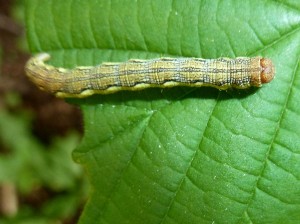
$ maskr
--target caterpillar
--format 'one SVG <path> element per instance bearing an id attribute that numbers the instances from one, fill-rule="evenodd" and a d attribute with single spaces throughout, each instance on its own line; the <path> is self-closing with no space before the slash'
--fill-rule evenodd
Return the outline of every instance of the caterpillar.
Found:
<path id="1" fill-rule="evenodd" d="M 246 89 L 252 86 L 260 88 L 263 84 L 271 81 L 275 74 L 275 69 L 271 60 L 267 58 L 258 57 L 240 57 L 232 59 L 228 58 L 209 59 L 195 58 L 162 58 L 147 60 L 132 59 L 126 62 L 114 63 L 103 63 L 97 66 L 91 67 L 77 67 L 72 69 L 58 68 L 44 63 L 51 58 L 48 53 L 41 53 L 29 59 L 25 67 L 26 74 L 40 89 L 54 94 L 58 97 L 72 97 L 81 98 L 96 94 L 108 94 L 123 90 L 139 90 L 150 87 L 159 87 L 161 88 L 179 86 L 208 86 L 223 90 L 230 88 Z"/>

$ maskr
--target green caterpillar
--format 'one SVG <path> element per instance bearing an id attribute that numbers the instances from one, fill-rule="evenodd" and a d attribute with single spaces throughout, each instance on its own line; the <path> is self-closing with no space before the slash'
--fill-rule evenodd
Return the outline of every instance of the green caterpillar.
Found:
<path id="1" fill-rule="evenodd" d="M 54 94 L 58 97 L 74 97 L 81 98 L 96 94 L 107 94 L 116 92 L 122 90 L 139 90 L 151 87 L 158 87 L 163 88 L 177 86 L 208 86 L 224 90 L 230 88 L 246 89 L 252 86 L 259 87 L 263 84 L 271 81 L 275 74 L 275 69 L 271 60 L 267 58 L 257 57 L 239 57 L 234 59 L 224 58 L 213 59 L 191 58 L 162 58 L 147 60 L 142 60 L 132 59 L 126 62 L 114 63 L 103 63 L 97 66 L 89 67 L 78 67 L 71 69 L 58 68 L 44 63 L 51 57 L 46 53 L 41 53 L 31 58 L 27 63 L 25 69 L 28 77 L 41 89 Z"/>

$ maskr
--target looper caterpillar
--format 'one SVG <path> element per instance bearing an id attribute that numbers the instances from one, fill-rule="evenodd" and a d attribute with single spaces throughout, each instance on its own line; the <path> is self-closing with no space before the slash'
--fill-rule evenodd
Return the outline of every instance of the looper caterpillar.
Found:
<path id="1" fill-rule="evenodd" d="M 159 87 L 163 88 L 177 86 L 208 86 L 224 90 L 230 88 L 246 89 L 252 86 L 259 87 L 264 83 L 270 82 L 274 78 L 275 70 L 272 62 L 269 58 L 255 57 L 239 57 L 234 59 L 224 58 L 212 59 L 190 58 L 162 58 L 147 60 L 142 60 L 132 59 L 128 61 L 119 63 L 103 63 L 94 67 L 77 67 L 73 69 L 57 68 L 43 63 L 51 57 L 46 53 L 41 53 L 30 59 L 27 63 L 25 69 L 28 77 L 41 89 L 54 94 L 59 97 L 74 97 L 81 98 L 89 96 L 93 94 L 107 94 L 122 90 L 139 90 L 150 87 Z"/>

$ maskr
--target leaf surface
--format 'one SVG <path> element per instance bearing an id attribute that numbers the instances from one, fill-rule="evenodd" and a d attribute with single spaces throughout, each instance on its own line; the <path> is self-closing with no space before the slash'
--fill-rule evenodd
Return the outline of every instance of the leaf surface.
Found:
<path id="1" fill-rule="evenodd" d="M 295 223 L 300 220 L 300 106 L 298 102 L 300 97 L 300 68 L 299 64 L 300 46 L 300 1 L 287 0 L 205 1 L 195 0 L 179 1 L 139 0 L 109 1 L 91 0 L 87 1 L 27 0 L 27 36 L 32 52 L 49 52 L 52 56 L 51 65 L 71 68 L 76 66 L 93 65 L 109 61 L 124 61 L 134 58 L 144 59 L 164 56 L 213 58 L 261 55 L 272 59 L 276 67 L 276 77 L 272 82 L 259 89 L 221 91 L 209 88 L 195 88 L 149 89 L 136 92 L 124 91 L 109 95 L 97 95 L 86 99 L 70 101 L 80 105 L 84 113 L 85 131 L 84 139 L 74 152 L 74 159 L 85 167 L 91 182 L 90 198 L 81 217 L 80 223 L 280 223 Z"/>

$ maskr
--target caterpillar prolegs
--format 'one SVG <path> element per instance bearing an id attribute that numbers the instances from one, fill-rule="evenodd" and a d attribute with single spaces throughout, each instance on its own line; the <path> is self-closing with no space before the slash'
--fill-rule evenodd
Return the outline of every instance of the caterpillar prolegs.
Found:
<path id="1" fill-rule="evenodd" d="M 239 57 L 234 59 L 226 58 L 211 59 L 193 58 L 162 58 L 147 60 L 132 59 L 126 62 L 114 63 L 103 63 L 97 66 L 89 67 L 77 67 L 72 69 L 58 68 L 44 63 L 51 57 L 46 53 L 41 53 L 31 58 L 27 63 L 25 69 L 28 77 L 41 89 L 54 94 L 59 97 L 74 97 L 81 98 L 96 94 L 107 94 L 123 90 L 139 90 L 150 87 L 158 87 L 163 88 L 177 86 L 208 86 L 223 90 L 230 88 L 246 89 L 252 86 L 259 87 L 263 84 L 270 82 L 273 78 L 275 73 L 275 69 L 271 59 L 259 57 Z"/>

